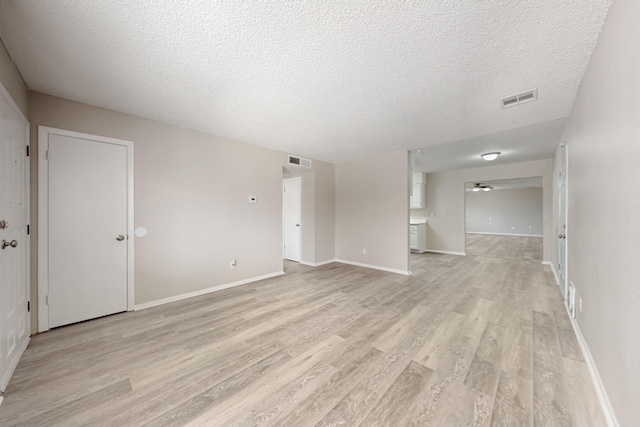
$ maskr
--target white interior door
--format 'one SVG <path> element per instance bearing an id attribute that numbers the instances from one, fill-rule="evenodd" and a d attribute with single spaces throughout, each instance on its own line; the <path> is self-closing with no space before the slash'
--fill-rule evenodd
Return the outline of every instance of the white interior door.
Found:
<path id="1" fill-rule="evenodd" d="M 28 310 L 29 298 L 29 242 L 28 231 L 29 209 L 29 164 L 27 154 L 29 124 L 1 85 L 0 87 L 0 249 L 0 391 L 4 391 L 29 341 L 30 321 Z"/>
<path id="2" fill-rule="evenodd" d="M 566 145 L 560 148 L 560 165 L 558 191 L 559 197 L 558 227 L 557 234 L 558 272 L 561 290 L 566 300 L 568 298 L 566 280 L 567 228 L 567 222 L 566 218 L 567 212 L 567 198 Z"/>
<path id="3" fill-rule="evenodd" d="M 301 258 L 301 177 L 289 179 L 283 181 L 284 193 L 284 204 L 283 208 L 284 216 L 283 224 L 284 234 L 284 258 L 293 261 L 300 262 Z"/>
<path id="4" fill-rule="evenodd" d="M 47 133 L 48 187 L 47 203 L 48 215 L 46 219 L 48 266 L 48 327 L 51 328 L 128 310 L 129 293 L 128 272 L 128 157 L 132 147 L 85 137 Z"/>

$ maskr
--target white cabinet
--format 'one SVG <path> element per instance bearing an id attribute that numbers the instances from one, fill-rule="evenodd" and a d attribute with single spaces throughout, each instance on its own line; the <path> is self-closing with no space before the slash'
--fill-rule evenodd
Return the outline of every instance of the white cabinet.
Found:
<path id="1" fill-rule="evenodd" d="M 425 184 L 412 184 L 412 191 L 410 199 L 410 209 L 421 209 L 425 207 Z"/>
<path id="2" fill-rule="evenodd" d="M 411 251 L 422 253 L 427 250 L 427 223 L 421 223 L 419 224 L 410 224 L 410 247 Z"/>
<path id="3" fill-rule="evenodd" d="M 410 209 L 421 209 L 425 207 L 425 173 L 412 173 L 412 180 L 410 200 Z"/>

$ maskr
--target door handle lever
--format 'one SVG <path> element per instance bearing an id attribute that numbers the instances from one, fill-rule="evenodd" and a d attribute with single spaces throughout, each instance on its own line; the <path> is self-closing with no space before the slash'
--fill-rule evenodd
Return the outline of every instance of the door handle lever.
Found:
<path id="1" fill-rule="evenodd" d="M 17 247 L 18 243 L 16 240 L 13 240 L 9 242 L 5 240 L 3 240 L 2 243 L 2 249 L 7 249 L 5 248 L 10 247 L 14 248 Z"/>

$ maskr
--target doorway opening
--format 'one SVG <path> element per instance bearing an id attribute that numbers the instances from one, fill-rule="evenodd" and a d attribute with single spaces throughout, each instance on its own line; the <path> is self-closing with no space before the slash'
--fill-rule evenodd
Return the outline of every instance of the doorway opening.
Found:
<path id="1" fill-rule="evenodd" d="M 543 177 L 524 178 L 469 182 L 465 183 L 465 242 L 467 255 L 509 259 L 517 259 L 542 262 L 543 236 Z"/>
<path id="2" fill-rule="evenodd" d="M 302 242 L 301 224 L 302 216 L 302 181 L 301 177 L 288 178 L 283 180 L 283 259 L 297 262 L 301 262 Z"/>

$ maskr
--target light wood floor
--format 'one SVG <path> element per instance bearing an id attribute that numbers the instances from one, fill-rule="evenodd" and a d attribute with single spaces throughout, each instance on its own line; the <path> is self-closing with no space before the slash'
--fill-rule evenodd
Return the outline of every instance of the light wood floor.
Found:
<path id="1" fill-rule="evenodd" d="M 411 256 L 413 275 L 409 277 L 336 263 L 315 268 L 289 263 L 284 276 L 138 312 L 120 314 L 55 330 L 34 337 L 17 369 L 0 406 L 0 426 L 174 426 L 191 425 L 214 426 L 464 426 L 605 426 L 582 355 L 551 273 L 538 262 L 481 257 L 423 254 Z"/>
<path id="2" fill-rule="evenodd" d="M 499 258 L 506 259 L 516 259 L 534 261 L 542 261 L 543 242 L 542 237 L 507 236 L 499 235 L 472 234 L 466 233 L 466 251 L 467 255 Z"/>

